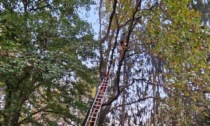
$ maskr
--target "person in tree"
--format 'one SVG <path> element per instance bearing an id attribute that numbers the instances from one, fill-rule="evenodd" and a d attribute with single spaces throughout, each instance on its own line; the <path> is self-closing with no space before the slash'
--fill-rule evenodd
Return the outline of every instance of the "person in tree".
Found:
<path id="1" fill-rule="evenodd" d="M 122 34 L 119 41 L 120 45 L 119 51 L 120 50 L 121 51 L 125 49 L 127 44 L 127 39 L 126 41 L 127 36 L 126 38 L 126 33 L 122 33 Z"/>

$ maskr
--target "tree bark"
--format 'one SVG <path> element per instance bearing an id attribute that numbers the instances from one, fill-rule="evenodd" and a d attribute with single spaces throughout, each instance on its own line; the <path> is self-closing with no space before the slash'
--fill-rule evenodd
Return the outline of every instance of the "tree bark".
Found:
<path id="1" fill-rule="evenodd" d="M 101 126 L 106 126 L 105 122 L 104 124 L 106 117 L 107 113 L 108 114 L 111 107 L 111 105 L 106 105 L 104 109 L 101 109 L 100 116 L 99 115 L 98 125 Z"/>

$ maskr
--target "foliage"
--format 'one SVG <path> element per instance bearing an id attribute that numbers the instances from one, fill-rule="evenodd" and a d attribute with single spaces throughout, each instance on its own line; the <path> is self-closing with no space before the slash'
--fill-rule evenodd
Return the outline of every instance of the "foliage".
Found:
<path id="1" fill-rule="evenodd" d="M 170 104 L 170 106 L 175 109 L 170 109 L 169 112 L 176 113 L 172 118 L 175 124 L 185 125 L 194 124 L 198 125 L 198 120 L 195 118 L 199 115 L 200 119 L 205 116 L 204 112 L 206 103 L 206 98 L 204 93 L 205 89 L 209 87 L 209 81 L 208 77 L 209 73 L 209 65 L 207 61 L 208 56 L 209 44 L 209 37 L 207 29 L 200 28 L 201 21 L 199 12 L 196 11 L 188 7 L 189 1 L 182 1 L 178 2 L 170 1 L 163 1 L 161 5 L 157 9 L 163 11 L 155 11 L 155 15 L 148 24 L 148 28 L 150 40 L 154 41 L 158 39 L 155 48 L 151 49 L 154 53 L 160 57 L 165 64 L 163 69 L 165 69 L 164 78 L 165 83 L 171 91 L 171 93 L 168 93 L 170 100 L 169 98 L 166 104 Z M 198 103 L 203 105 L 199 106 L 197 105 Z M 183 4 L 186 5 L 183 8 Z"/>
<path id="2" fill-rule="evenodd" d="M 81 19 L 78 14 L 78 9 L 84 8 L 88 10 L 90 6 L 93 2 L 89 0 L 78 1 L 74 0 L 50 1 L 27 1 L 23 0 L 13 1 L 9 1 L 4 0 L 0 2 L 1 7 L 0 16 L 1 14 L 0 23 L 0 82 L 5 86 L 5 105 L 4 109 L 0 111 L 0 118 L 4 118 L 0 124 L 7 125 L 18 125 L 31 123 L 35 125 L 44 125 L 44 123 L 54 124 L 58 121 L 63 121 L 70 124 L 71 122 L 80 123 L 79 119 L 83 116 L 82 112 L 87 109 L 85 105 L 84 96 L 87 96 L 91 84 L 95 83 L 94 75 L 96 70 L 87 68 L 82 62 L 95 56 L 94 51 L 96 43 L 93 39 L 93 35 L 89 24 Z M 41 116 L 40 120 L 35 117 L 37 116 Z M 72 112 L 74 111 L 79 111 L 76 113 Z"/>
<path id="3" fill-rule="evenodd" d="M 111 1 L 106 0 L 104 6 L 100 6 L 101 25 L 104 29 L 101 33 L 102 37 L 101 42 L 106 48 L 100 47 L 103 51 L 102 56 L 110 58 L 110 54 L 115 54 L 111 58 L 116 65 L 112 66 L 114 70 L 111 87 L 114 91 L 109 91 L 109 95 L 100 116 L 99 121 L 101 125 L 106 123 L 118 125 L 162 125 L 204 125 L 207 114 L 207 106 L 209 99 L 205 93 L 209 93 L 209 65 L 208 61 L 209 49 L 209 29 L 205 25 L 208 20 L 201 17 L 208 14 L 208 9 L 204 12 L 200 5 L 196 5 L 196 1 L 193 2 L 189 0 L 173 1 L 139 0 L 135 1 L 115 0 Z M 120 46 L 119 41 L 122 33 L 126 33 L 126 38 L 128 45 L 126 49 L 122 51 L 119 50 Z M 207 3 L 205 3 L 205 8 L 209 8 Z M 147 122 L 143 117 L 148 117 Z M 103 120 L 106 116 L 108 120 Z M 118 86 L 118 91 L 115 90 Z M 197 1 L 199 4 L 201 1 Z"/>

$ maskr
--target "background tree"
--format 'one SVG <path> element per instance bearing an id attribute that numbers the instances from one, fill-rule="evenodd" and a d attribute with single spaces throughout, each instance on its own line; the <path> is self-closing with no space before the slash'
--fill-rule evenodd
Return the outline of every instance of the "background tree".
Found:
<path id="1" fill-rule="evenodd" d="M 210 1 L 206 0 L 207 1 L 198 0 L 194 0 L 191 4 L 191 5 L 193 8 L 194 9 L 200 11 L 202 15 L 202 21 L 205 25 L 209 25 L 210 23 Z"/>
<path id="2" fill-rule="evenodd" d="M 106 125 L 111 124 L 118 125 L 123 122 L 127 125 L 159 125 L 163 124 L 170 125 L 202 125 L 201 122 L 206 116 L 206 107 L 208 100 L 205 93 L 208 93 L 208 72 L 209 66 L 207 61 L 209 46 L 209 29 L 206 27 L 200 27 L 202 23 L 201 13 L 193 9 L 191 0 L 174 1 L 134 0 L 136 1 L 115 0 L 111 1 L 101 1 L 100 6 L 101 33 L 100 41 L 101 59 L 106 62 L 109 58 L 116 63 L 111 64 L 114 70 L 112 83 L 108 92 L 109 96 L 104 104 L 99 121 L 100 125 Z M 126 38 L 128 45 L 122 53 L 117 51 L 119 36 L 124 32 L 128 33 Z M 127 73 L 127 86 L 124 87 L 123 74 Z M 123 118 L 120 113 L 125 111 L 121 109 L 124 105 L 127 112 Z M 100 67 L 103 72 L 105 64 Z M 125 100 L 123 92 L 126 92 L 126 100 Z M 124 66 L 127 70 L 123 71 Z"/>

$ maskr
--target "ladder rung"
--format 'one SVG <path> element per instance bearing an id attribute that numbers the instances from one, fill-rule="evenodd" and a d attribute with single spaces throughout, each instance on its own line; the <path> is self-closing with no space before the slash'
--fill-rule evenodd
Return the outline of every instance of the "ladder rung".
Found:
<path id="1" fill-rule="evenodd" d="M 104 94 L 104 91 L 101 89 L 99 93 L 100 94 Z"/>
<path id="2" fill-rule="evenodd" d="M 99 94 L 103 95 L 104 93 L 105 92 L 101 89 L 99 93 Z"/>
<path id="3" fill-rule="evenodd" d="M 95 99 L 98 100 L 100 100 L 104 97 L 100 96 L 99 96 Z"/>
<path id="4" fill-rule="evenodd" d="M 95 106 L 92 108 L 97 109 L 98 109 L 99 111 L 100 107 L 101 106 Z"/>
<path id="5" fill-rule="evenodd" d="M 93 106 L 101 106 L 101 103 L 98 103 Z"/>
<path id="6" fill-rule="evenodd" d="M 101 97 L 105 96 L 100 92 L 98 95 L 98 96 L 95 97 L 101 96 L 99 97 Z"/>
<path id="7" fill-rule="evenodd" d="M 103 92 L 105 92 L 105 88 L 104 88 L 100 90 Z"/>
<path id="8" fill-rule="evenodd" d="M 99 106 L 93 106 L 94 109 L 98 109 L 99 110 L 101 106 L 97 105 Z"/>
<path id="9" fill-rule="evenodd" d="M 107 87 L 108 86 L 105 85 L 101 86 L 101 89 L 103 89 Z"/>
<path id="10" fill-rule="evenodd" d="M 91 114 L 91 117 L 93 117 L 88 120 L 95 120 L 97 115 L 99 114 Z"/>
<path id="11" fill-rule="evenodd" d="M 100 104 L 102 102 L 102 98 L 101 100 L 96 99 L 94 103 L 95 104 Z"/>
<path id="12" fill-rule="evenodd" d="M 100 98 L 102 100 L 104 98 L 100 96 L 99 98 L 98 96 L 96 100 L 98 101 Z"/>
<path id="13" fill-rule="evenodd" d="M 103 97 L 105 95 L 100 93 L 99 94 L 98 96 Z"/>
<path id="14" fill-rule="evenodd" d="M 98 111 L 94 111 L 90 114 L 93 116 L 96 116 L 98 113 Z"/>
<path id="15" fill-rule="evenodd" d="M 96 113 L 101 109 L 94 109 L 91 114 Z"/>
<path id="16" fill-rule="evenodd" d="M 93 106 L 94 109 L 100 109 L 100 106 Z"/>
<path id="17" fill-rule="evenodd" d="M 101 90 L 104 92 L 105 92 L 105 90 Z"/>
<path id="18" fill-rule="evenodd" d="M 103 99 L 103 96 L 102 95 L 98 95 L 96 99 L 100 99 L 98 98 Z"/>
<path id="19" fill-rule="evenodd" d="M 97 115 L 97 113 L 95 113 L 93 114 L 92 112 L 89 119 L 93 119 L 94 118 L 95 119 Z"/>
<path id="20" fill-rule="evenodd" d="M 92 118 L 96 119 L 96 117 L 94 116 L 90 116 L 90 119 L 94 119 Z"/>
<path id="21" fill-rule="evenodd" d="M 97 114 L 98 113 L 94 111 L 90 114 L 93 116 Z"/>
<path id="22" fill-rule="evenodd" d="M 102 88 L 99 93 L 100 96 L 100 94 L 103 95 L 104 93 L 104 91 L 102 91 Z"/>
<path id="23" fill-rule="evenodd" d="M 97 105 L 101 104 L 101 101 L 97 101 L 97 99 L 94 104 Z"/>
<path id="24" fill-rule="evenodd" d="M 102 86 L 102 89 L 106 89 L 106 86 Z"/>
<path id="25" fill-rule="evenodd" d="M 98 101 L 102 100 L 102 98 L 97 98 L 96 101 Z"/>
<path id="26" fill-rule="evenodd" d="M 97 113 L 93 113 L 95 114 L 91 114 L 91 117 L 94 117 L 89 119 L 96 119 Z"/>
<path id="27" fill-rule="evenodd" d="M 99 113 L 97 112 L 101 109 L 96 109 L 92 112 L 97 113 Z"/>
<path id="28" fill-rule="evenodd" d="M 97 99 L 96 98 L 95 104 L 100 104 L 102 99 L 101 100 Z"/>
<path id="29" fill-rule="evenodd" d="M 96 119 L 96 117 L 92 117 L 94 118 L 90 118 L 90 120 L 88 120 L 94 122 Z M 95 120 L 92 120 L 93 119 Z"/>
<path id="30" fill-rule="evenodd" d="M 99 91 L 101 92 L 105 92 L 105 89 L 107 88 L 103 88 Z"/>
<path id="31" fill-rule="evenodd" d="M 99 111 L 100 107 L 101 106 L 95 106 L 92 108 L 97 109 L 98 109 Z"/>
<path id="32" fill-rule="evenodd" d="M 96 95 L 96 100 L 98 97 L 102 97 L 103 99 L 103 94 L 101 93 L 99 93 L 97 97 Z"/>
<path id="33" fill-rule="evenodd" d="M 95 123 L 95 121 L 88 121 L 88 125 L 86 126 L 93 126 Z"/>
<path id="34" fill-rule="evenodd" d="M 96 100 L 94 104 L 101 104 L 101 100 Z"/>
<path id="35" fill-rule="evenodd" d="M 102 98 L 98 98 L 96 99 L 95 100 L 95 104 L 97 102 L 101 102 Z"/>
<path id="36" fill-rule="evenodd" d="M 88 121 L 88 123 L 95 123 L 95 121 Z"/>
<path id="37" fill-rule="evenodd" d="M 94 107 L 100 107 L 102 105 L 96 104 L 98 105 L 94 105 Z"/>

